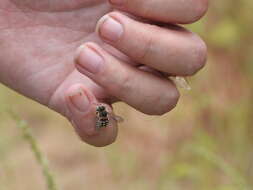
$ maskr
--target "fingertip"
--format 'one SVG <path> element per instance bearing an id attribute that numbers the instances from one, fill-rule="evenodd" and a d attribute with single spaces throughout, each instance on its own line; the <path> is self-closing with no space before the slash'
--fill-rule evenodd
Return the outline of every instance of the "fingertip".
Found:
<path id="1" fill-rule="evenodd" d="M 83 44 L 79 46 L 76 50 L 74 57 L 74 62 L 77 63 L 80 55 L 83 49 L 85 48 L 84 44 Z"/>
<path id="2" fill-rule="evenodd" d="M 89 136 L 82 133 L 78 133 L 81 140 L 92 146 L 99 147 L 104 147 L 112 144 L 116 141 L 118 133 L 118 129 L 117 124 L 113 124 L 113 125 L 106 127 L 108 128 L 103 128 L 99 130 L 99 132 L 95 135 L 91 136 L 91 135 Z"/>
<path id="3" fill-rule="evenodd" d="M 75 111 L 83 112 L 84 113 L 88 111 L 89 109 L 92 97 L 90 95 L 87 90 L 84 89 L 82 85 L 78 84 L 72 86 L 67 90 L 66 95 L 65 97 L 67 102 L 70 109 L 70 110 Z"/>
<path id="4" fill-rule="evenodd" d="M 106 15 L 102 16 L 98 21 L 96 25 L 95 32 L 97 35 L 98 33 L 98 37 L 99 35 L 100 31 L 99 33 L 100 27 L 109 16 L 108 15 L 107 13 Z"/>
<path id="5" fill-rule="evenodd" d="M 86 143 L 94 146 L 99 147 L 105 146 L 111 144 L 116 140 L 117 134 L 117 122 L 111 120 L 107 127 L 96 129 L 96 108 L 99 103 L 98 102 L 93 94 L 81 84 L 74 84 L 70 88 L 66 90 L 65 98 L 70 115 L 68 116 L 75 130 L 80 137 L 82 141 L 86 142 Z M 109 112 L 112 112 L 111 107 L 108 105 L 104 104 Z"/>
<path id="6" fill-rule="evenodd" d="M 101 39 L 107 42 L 112 43 L 117 43 L 122 38 L 124 31 L 124 27 L 123 25 L 117 17 L 117 12 L 112 12 L 104 16 L 98 21 L 96 29 L 96 32 Z"/>
<path id="7" fill-rule="evenodd" d="M 72 85 L 66 92 L 65 95 L 65 99 L 68 109 L 69 115 L 69 119 L 77 131 L 84 133 L 89 136 L 95 135 L 96 133 L 95 129 L 94 128 L 94 122 L 91 120 L 95 120 L 95 116 L 92 112 L 92 103 L 96 101 L 96 99 L 91 92 L 85 88 L 82 84 L 74 84 L 76 85 Z"/>

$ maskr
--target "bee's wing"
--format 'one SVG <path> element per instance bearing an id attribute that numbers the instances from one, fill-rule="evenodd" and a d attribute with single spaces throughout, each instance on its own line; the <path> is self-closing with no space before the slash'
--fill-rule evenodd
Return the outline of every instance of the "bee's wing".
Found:
<path id="1" fill-rule="evenodd" d="M 116 122 L 120 123 L 124 122 L 124 119 L 120 116 L 110 113 L 110 117 L 116 121 Z"/>
<path id="2" fill-rule="evenodd" d="M 120 116 L 118 116 L 110 112 L 108 112 L 110 117 L 111 118 L 117 122 L 120 123 L 124 121 L 124 119 Z M 104 105 L 102 103 L 92 103 L 97 106 Z"/>
<path id="3" fill-rule="evenodd" d="M 176 85 L 177 87 L 182 88 L 186 90 L 191 90 L 191 88 L 186 79 L 187 78 L 177 76 L 175 77 L 169 77 Z"/>

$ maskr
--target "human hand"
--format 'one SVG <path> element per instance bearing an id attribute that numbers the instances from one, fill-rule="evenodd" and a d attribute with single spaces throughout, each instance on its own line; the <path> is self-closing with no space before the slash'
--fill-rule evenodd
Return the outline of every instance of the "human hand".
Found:
<path id="1" fill-rule="evenodd" d="M 117 12 L 111 12 L 113 7 L 104 0 L 88 0 L 68 1 L 56 0 L 44 1 L 30 0 L 26 1 L 12 0 L 2 0 L 0 7 L 0 48 L 1 72 L 0 81 L 19 92 L 45 105 L 67 117 L 73 124 L 80 137 L 87 143 L 97 146 L 102 146 L 112 143 L 117 135 L 117 124 L 112 120 L 109 127 L 96 131 L 94 126 L 96 106 L 98 102 L 108 103 L 107 110 L 111 109 L 109 105 L 118 100 L 122 100 L 137 109 L 148 114 L 160 115 L 169 111 L 174 108 L 179 98 L 179 94 L 174 84 L 165 77 L 169 75 L 180 75 L 184 76 L 193 74 L 203 67 L 206 56 L 206 49 L 204 43 L 195 35 L 179 27 L 172 26 L 165 23 L 189 23 L 195 21 L 203 15 L 207 7 L 207 2 L 203 0 L 190 0 L 186 2 L 174 0 L 158 0 L 154 1 L 148 0 L 129 0 L 121 6 L 112 6 L 116 9 L 124 10 L 135 17 Z M 103 67 L 87 67 L 92 63 L 94 52 L 99 53 L 102 58 L 97 58 L 97 63 L 101 63 Z M 76 58 L 77 65 L 73 65 L 73 57 L 76 48 L 80 46 L 79 54 Z M 114 27 L 123 35 L 115 34 L 110 27 L 107 20 L 112 21 Z M 110 13 L 98 23 L 99 36 L 95 31 L 95 27 L 98 20 L 106 13 Z M 107 34 L 111 35 L 115 41 L 109 41 Z M 119 27 L 120 22 L 123 26 L 123 32 Z M 158 21 L 158 25 L 163 27 L 155 26 Z M 115 36 L 120 38 L 115 40 Z"/>

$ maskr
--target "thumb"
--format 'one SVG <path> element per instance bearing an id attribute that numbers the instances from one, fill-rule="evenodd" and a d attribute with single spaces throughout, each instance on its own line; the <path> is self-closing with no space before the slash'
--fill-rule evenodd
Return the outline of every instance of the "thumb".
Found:
<path id="1" fill-rule="evenodd" d="M 99 103 L 94 95 L 87 89 L 81 84 L 75 84 L 68 89 L 65 94 L 65 102 L 66 102 L 69 114 L 69 119 L 74 127 L 76 131 L 83 141 L 91 145 L 99 147 L 105 146 L 113 143 L 117 136 L 117 122 L 108 116 L 109 118 L 109 123 L 107 127 L 103 127 L 99 128 L 96 127 L 97 118 L 96 113 L 96 109 Z M 112 112 L 112 108 L 109 105 L 103 104 L 108 112 Z"/>

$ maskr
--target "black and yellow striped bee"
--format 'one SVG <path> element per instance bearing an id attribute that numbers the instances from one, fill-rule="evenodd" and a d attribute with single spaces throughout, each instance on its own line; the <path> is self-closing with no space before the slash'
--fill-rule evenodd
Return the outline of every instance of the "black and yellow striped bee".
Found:
<path id="1" fill-rule="evenodd" d="M 101 128 L 107 128 L 110 123 L 110 119 L 114 119 L 117 122 L 121 122 L 125 121 L 119 116 L 114 115 L 114 114 L 107 111 L 105 106 L 101 104 L 102 105 L 97 105 L 96 110 L 96 123 L 95 125 L 97 130 Z"/>
<path id="2" fill-rule="evenodd" d="M 96 112 L 96 128 L 99 129 L 105 127 L 107 127 L 109 124 L 109 120 L 108 113 L 105 106 L 101 105 L 99 105 L 98 107 L 97 105 Z"/>

